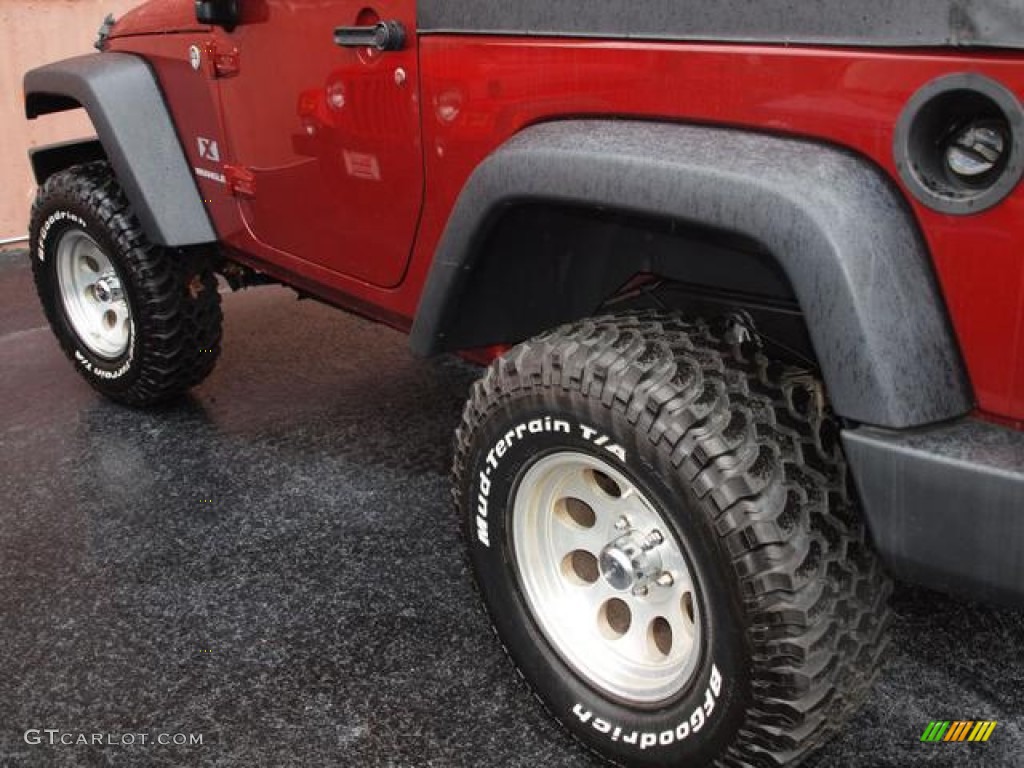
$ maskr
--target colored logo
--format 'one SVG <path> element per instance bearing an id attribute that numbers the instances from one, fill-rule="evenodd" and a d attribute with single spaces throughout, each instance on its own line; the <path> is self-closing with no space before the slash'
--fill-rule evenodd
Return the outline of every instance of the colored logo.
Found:
<path id="1" fill-rule="evenodd" d="M 923 742 L 987 742 L 995 729 L 997 721 L 931 721 L 919 740 Z"/>

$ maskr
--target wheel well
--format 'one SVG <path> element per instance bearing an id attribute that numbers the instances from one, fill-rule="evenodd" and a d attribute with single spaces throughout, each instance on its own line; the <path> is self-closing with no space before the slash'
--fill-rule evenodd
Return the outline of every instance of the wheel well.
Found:
<path id="1" fill-rule="evenodd" d="M 99 161 L 108 161 L 107 155 L 98 139 L 85 139 L 83 140 L 71 141 L 35 149 L 30 152 L 30 160 L 37 184 L 42 185 L 51 176 L 75 165 Z"/>
<path id="2" fill-rule="evenodd" d="M 779 264 L 760 244 L 740 235 L 677 220 L 644 216 L 622 211 L 539 202 L 508 206 L 491 224 L 480 243 L 475 265 L 447 334 L 453 348 L 469 348 L 518 342 L 558 325 L 608 309 L 665 308 L 709 316 L 745 311 L 761 331 L 777 343 L 781 358 L 797 358 L 803 365 L 814 358 L 810 340 L 793 288 Z"/>
<path id="3" fill-rule="evenodd" d="M 50 176 L 74 165 L 107 159 L 105 151 L 97 138 L 93 138 L 68 141 L 32 149 L 29 154 L 35 178 L 38 185 L 42 185 Z M 33 119 L 39 116 L 66 111 L 82 109 L 83 105 L 76 99 L 67 95 L 43 92 L 30 92 L 25 94 L 25 111 L 28 118 Z"/>
<path id="4" fill-rule="evenodd" d="M 421 355 L 460 348 L 517 341 L 553 323 L 597 311 L 635 275 L 644 274 L 728 294 L 739 293 L 799 307 L 837 414 L 860 422 L 898 429 L 963 416 L 975 401 L 926 244 L 912 210 L 890 177 L 870 160 L 822 143 L 716 127 L 639 121 L 579 119 L 541 123 L 524 129 L 485 158 L 469 177 L 448 220 L 420 298 L 411 334 L 411 347 Z M 517 210 L 530 201 L 586 208 L 585 215 L 564 210 Z M 496 259 L 495 253 L 514 248 L 518 251 Z"/>
<path id="5" fill-rule="evenodd" d="M 63 94 L 40 92 L 30 92 L 25 94 L 25 107 L 26 115 L 30 120 L 42 115 L 83 108 L 82 104 L 74 98 Z"/>

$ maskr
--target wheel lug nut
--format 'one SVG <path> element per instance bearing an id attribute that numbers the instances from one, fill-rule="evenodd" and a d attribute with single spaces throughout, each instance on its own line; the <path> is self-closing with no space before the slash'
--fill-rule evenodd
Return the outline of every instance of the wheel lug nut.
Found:
<path id="1" fill-rule="evenodd" d="M 615 526 L 616 530 L 623 531 L 629 528 L 630 524 L 628 517 L 622 516 L 616 521 Z"/>
<path id="2" fill-rule="evenodd" d="M 645 538 L 641 546 L 646 551 L 652 550 L 664 542 L 664 538 L 660 531 L 656 529 Z"/>
<path id="3" fill-rule="evenodd" d="M 659 586 L 666 587 L 672 587 L 674 584 L 674 577 L 671 572 L 665 571 L 657 578 L 656 582 Z"/>
<path id="4" fill-rule="evenodd" d="M 649 593 L 648 587 L 644 586 L 635 586 L 632 591 L 633 596 L 638 597 L 646 597 Z"/>

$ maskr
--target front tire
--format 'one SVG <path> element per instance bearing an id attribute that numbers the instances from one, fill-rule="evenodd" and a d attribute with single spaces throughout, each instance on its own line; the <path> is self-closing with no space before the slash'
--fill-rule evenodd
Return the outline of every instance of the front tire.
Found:
<path id="1" fill-rule="evenodd" d="M 794 765 L 827 738 L 863 700 L 876 674 L 889 618 L 887 600 L 891 586 L 872 551 L 851 493 L 838 438 L 817 380 L 767 360 L 755 345 L 727 343 L 704 322 L 688 323 L 672 315 L 648 314 L 590 319 L 522 344 L 494 363 L 473 390 L 457 435 L 454 482 L 472 564 L 485 604 L 512 660 L 554 716 L 591 750 L 622 765 Z"/>
<path id="2" fill-rule="evenodd" d="M 222 315 L 216 279 L 205 253 L 168 250 L 149 242 L 106 163 L 93 163 L 74 167 L 52 175 L 39 190 L 31 215 L 30 254 L 37 292 L 50 325 L 63 350 L 89 384 L 110 399 L 127 405 L 146 406 L 173 399 L 211 374 L 220 353 Z"/>

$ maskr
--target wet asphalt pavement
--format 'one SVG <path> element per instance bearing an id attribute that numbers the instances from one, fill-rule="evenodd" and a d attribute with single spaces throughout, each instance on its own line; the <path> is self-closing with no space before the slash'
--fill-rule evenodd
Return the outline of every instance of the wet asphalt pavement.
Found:
<path id="1" fill-rule="evenodd" d="M 0 708 L 0 766 L 589 766 L 595 764 L 542 712 L 504 658 L 471 590 L 447 493 L 450 438 L 473 371 L 451 362 L 413 359 L 401 335 L 271 287 L 227 297 L 224 357 L 212 377 L 190 397 L 158 411 L 137 412 L 106 403 L 72 372 L 39 312 L 24 254 L 0 253 Z M 904 585 L 897 590 L 893 650 L 870 703 L 840 738 L 812 760 L 812 766 L 1024 766 L 1024 613 L 970 604 Z M 931 719 L 999 720 L 988 744 L 920 744 L 921 731 Z M 56 729 L 74 734 L 148 734 L 147 745 L 67 746 L 25 743 L 28 729 Z M 162 735 L 202 736 L 202 745 L 155 745 Z"/>

